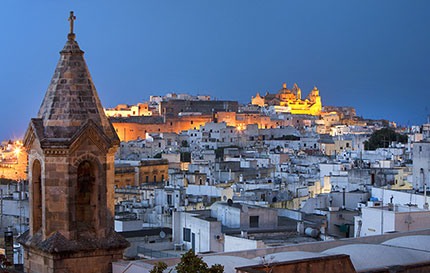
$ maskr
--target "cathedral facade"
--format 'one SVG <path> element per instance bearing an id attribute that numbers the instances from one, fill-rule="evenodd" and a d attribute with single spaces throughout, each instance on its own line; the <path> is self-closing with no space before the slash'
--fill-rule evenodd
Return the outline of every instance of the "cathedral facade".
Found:
<path id="1" fill-rule="evenodd" d="M 288 112 L 292 114 L 320 115 L 322 106 L 321 102 L 321 98 L 319 94 L 319 90 L 315 87 L 303 101 L 301 98 L 301 90 L 296 83 L 290 91 L 284 82 L 283 88 L 274 94 L 266 93 L 266 95 L 261 97 L 259 93 L 254 97 L 252 97 L 252 104 L 257 105 L 261 107 L 268 106 L 277 106 L 286 107 Z"/>

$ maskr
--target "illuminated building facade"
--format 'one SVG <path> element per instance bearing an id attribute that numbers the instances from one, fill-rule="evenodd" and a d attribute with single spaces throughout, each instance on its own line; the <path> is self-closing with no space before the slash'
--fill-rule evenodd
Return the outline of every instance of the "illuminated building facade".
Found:
<path id="1" fill-rule="evenodd" d="M 301 90 L 295 83 L 291 90 L 287 89 L 285 82 L 282 89 L 275 94 L 270 94 L 268 93 L 264 96 L 260 96 L 259 92 L 255 97 L 252 97 L 252 104 L 262 106 L 282 106 L 287 108 L 291 114 L 299 114 L 316 115 L 320 115 L 322 106 L 321 102 L 321 98 L 319 94 L 319 90 L 315 87 L 310 93 L 303 101 L 301 98 Z"/>
<path id="2" fill-rule="evenodd" d="M 117 106 L 114 108 L 110 108 L 104 109 L 105 113 L 108 117 L 120 117 L 141 116 L 152 116 L 152 112 L 149 108 L 148 104 L 145 104 L 139 103 L 136 105 L 129 105 L 121 104 Z"/>

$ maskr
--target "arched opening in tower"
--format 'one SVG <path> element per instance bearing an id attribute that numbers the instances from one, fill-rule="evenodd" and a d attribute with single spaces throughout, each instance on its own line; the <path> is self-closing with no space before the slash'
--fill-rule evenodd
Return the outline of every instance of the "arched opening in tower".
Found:
<path id="1" fill-rule="evenodd" d="M 39 161 L 38 160 L 34 160 L 32 168 L 32 178 L 31 176 L 32 182 L 32 219 L 32 225 L 33 233 L 35 233 L 39 231 L 42 226 L 42 194 L 41 171 L 41 165 Z"/>
<path id="2" fill-rule="evenodd" d="M 78 231 L 90 231 L 94 230 L 94 222 L 95 214 L 94 216 L 95 206 L 94 194 L 95 186 L 95 174 L 93 165 L 88 161 L 84 161 L 78 166 L 77 175 L 77 188 L 76 209 L 76 213 L 77 227 Z"/>

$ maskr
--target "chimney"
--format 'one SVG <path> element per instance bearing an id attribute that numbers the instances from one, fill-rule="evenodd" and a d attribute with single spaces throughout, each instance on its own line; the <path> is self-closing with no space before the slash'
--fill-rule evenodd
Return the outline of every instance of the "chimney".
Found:
<path id="1" fill-rule="evenodd" d="M 346 199 L 345 201 L 346 195 L 345 188 L 343 188 L 343 194 L 342 192 L 343 198 L 342 209 L 345 209 L 346 205 L 345 207 Z"/>
<path id="2" fill-rule="evenodd" d="M 4 234 L 5 253 L 6 258 L 8 262 L 12 265 L 14 264 L 14 255 L 13 250 L 14 252 L 13 245 L 14 245 L 13 240 L 13 232 L 8 227 L 8 231 L 5 231 Z"/>

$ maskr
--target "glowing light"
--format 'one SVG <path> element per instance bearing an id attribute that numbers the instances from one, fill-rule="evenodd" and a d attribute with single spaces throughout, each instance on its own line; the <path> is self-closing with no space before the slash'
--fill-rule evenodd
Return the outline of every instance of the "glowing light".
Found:
<path id="1" fill-rule="evenodd" d="M 237 131 L 240 131 L 245 129 L 245 125 L 241 124 L 240 124 L 236 126 Z"/>
<path id="2" fill-rule="evenodd" d="M 20 149 L 19 147 L 14 150 L 14 151 L 16 155 L 16 156 L 20 156 L 19 155 L 21 151 L 21 147 Z"/>

